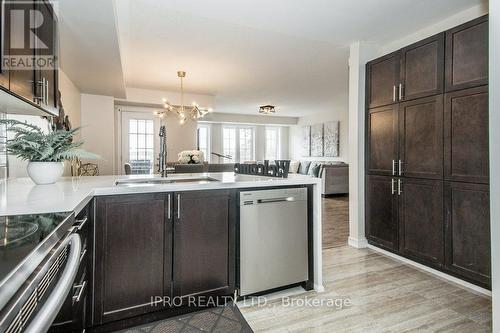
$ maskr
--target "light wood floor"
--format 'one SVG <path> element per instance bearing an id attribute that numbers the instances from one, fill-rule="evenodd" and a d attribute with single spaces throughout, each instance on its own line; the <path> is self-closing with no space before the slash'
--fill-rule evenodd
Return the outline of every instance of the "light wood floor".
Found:
<path id="1" fill-rule="evenodd" d="M 241 307 L 241 311 L 255 332 L 367 332 L 371 333 L 384 332 L 442 332 L 465 333 L 491 332 L 491 300 L 448 282 L 367 249 L 357 249 L 346 246 L 338 246 L 340 241 L 345 242 L 340 238 L 331 235 L 324 237 L 325 241 L 332 241 L 329 246 L 336 246 L 323 250 L 323 273 L 325 293 L 303 292 L 291 297 L 293 300 L 310 298 L 308 299 L 323 300 L 324 306 L 313 307 L 296 304 L 289 306 L 280 298 L 270 301 L 264 306 L 255 306 Z M 339 308 L 327 306 L 328 300 L 344 302 L 349 301 L 352 305 Z M 340 203 L 326 199 L 325 211 Z M 334 223 L 327 231 L 334 233 L 336 228 Z M 329 213 L 323 217 L 328 220 Z"/>
<path id="2" fill-rule="evenodd" d="M 349 196 L 330 196 L 332 197 L 323 198 L 322 203 L 323 225 L 322 223 L 323 245 L 323 249 L 347 245 L 347 241 L 349 233 L 349 209 L 348 205 L 349 201 Z"/>

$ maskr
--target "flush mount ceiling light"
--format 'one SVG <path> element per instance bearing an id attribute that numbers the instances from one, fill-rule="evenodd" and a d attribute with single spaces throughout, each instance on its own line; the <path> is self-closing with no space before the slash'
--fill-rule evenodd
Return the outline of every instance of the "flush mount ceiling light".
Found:
<path id="1" fill-rule="evenodd" d="M 274 114 L 275 112 L 275 106 L 271 105 L 263 105 L 259 107 L 259 113 L 262 114 L 266 114 L 264 115 L 270 114 Z"/>
<path id="2" fill-rule="evenodd" d="M 181 101 L 180 106 L 173 105 L 164 97 L 162 101 L 164 110 L 153 112 L 161 118 L 163 118 L 167 112 L 175 113 L 179 119 L 180 124 L 184 124 L 187 120 L 195 120 L 203 117 L 207 114 L 213 111 L 212 108 L 207 108 L 201 107 L 195 102 L 193 102 L 191 107 L 185 107 L 184 100 L 184 87 L 183 80 L 186 76 L 186 71 L 178 71 L 177 75 L 180 79 L 181 97 Z"/>

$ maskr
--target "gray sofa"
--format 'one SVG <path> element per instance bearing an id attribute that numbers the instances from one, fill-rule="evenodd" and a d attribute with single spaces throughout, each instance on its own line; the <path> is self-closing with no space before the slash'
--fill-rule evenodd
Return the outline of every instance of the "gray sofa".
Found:
<path id="1" fill-rule="evenodd" d="M 298 170 L 296 170 L 297 173 L 321 178 L 322 182 L 322 195 L 341 194 L 349 194 L 349 165 L 343 162 L 331 161 L 311 161 L 303 160 L 299 162 Z M 295 172 L 291 167 L 290 172 Z"/>

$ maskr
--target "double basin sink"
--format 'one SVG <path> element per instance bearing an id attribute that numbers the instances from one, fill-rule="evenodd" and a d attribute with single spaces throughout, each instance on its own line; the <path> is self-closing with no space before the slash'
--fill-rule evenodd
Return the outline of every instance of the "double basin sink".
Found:
<path id="1" fill-rule="evenodd" d="M 118 186 L 133 186 L 156 185 L 169 184 L 190 183 L 194 183 L 203 184 L 213 182 L 218 182 L 220 180 L 206 176 L 201 176 L 199 177 L 189 177 L 183 178 L 171 177 L 173 178 L 165 177 L 159 178 L 159 177 L 128 179 L 116 180 L 115 185 Z"/>

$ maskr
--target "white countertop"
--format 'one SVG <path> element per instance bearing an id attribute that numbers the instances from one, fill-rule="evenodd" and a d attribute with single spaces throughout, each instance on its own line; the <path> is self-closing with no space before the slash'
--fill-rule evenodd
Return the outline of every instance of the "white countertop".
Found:
<path id="1" fill-rule="evenodd" d="M 94 196 L 122 194 L 181 191 L 239 188 L 249 188 L 314 184 L 319 185 L 321 179 L 303 175 L 291 174 L 287 179 L 247 175 L 236 175 L 231 172 L 217 173 L 176 174 L 168 175 L 168 179 L 211 177 L 219 181 L 165 184 L 148 184 L 137 186 L 117 186 L 115 181 L 130 179 L 138 180 L 143 178 L 154 179 L 160 177 L 149 175 L 137 175 L 127 176 L 123 175 L 87 177 L 63 177 L 57 183 L 50 185 L 36 185 L 28 178 L 20 178 L 0 181 L 0 216 L 10 215 L 31 214 L 70 211 L 78 211 Z"/>

